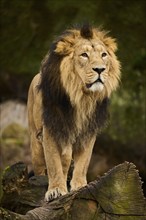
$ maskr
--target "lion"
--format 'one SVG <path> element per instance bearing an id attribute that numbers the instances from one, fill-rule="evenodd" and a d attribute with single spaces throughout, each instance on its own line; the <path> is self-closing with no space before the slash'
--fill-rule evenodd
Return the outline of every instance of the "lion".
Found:
<path id="1" fill-rule="evenodd" d="M 28 97 L 28 113 L 30 136 L 31 141 L 32 161 L 35 175 L 48 175 L 48 189 L 45 195 L 45 200 L 50 201 L 68 192 L 67 185 L 67 176 L 72 159 L 74 162 L 74 168 L 70 185 L 70 190 L 77 190 L 87 184 L 86 176 L 94 145 L 97 135 L 106 124 L 109 115 L 108 110 L 108 105 L 111 94 L 118 87 L 120 79 L 120 63 L 115 54 L 117 47 L 115 39 L 109 37 L 107 32 L 84 24 L 82 27 L 69 29 L 62 33 L 53 43 L 47 55 L 43 61 L 39 72 L 34 78 L 30 86 Z"/>

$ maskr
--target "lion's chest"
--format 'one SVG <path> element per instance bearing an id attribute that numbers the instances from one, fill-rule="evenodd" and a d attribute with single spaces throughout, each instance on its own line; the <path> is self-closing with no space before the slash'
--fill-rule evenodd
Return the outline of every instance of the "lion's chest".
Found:
<path id="1" fill-rule="evenodd" d="M 68 137 L 69 142 L 73 145 L 74 148 L 84 147 L 84 146 L 89 138 L 97 133 L 97 126 L 95 120 L 94 114 L 93 113 L 91 117 L 86 117 L 82 115 L 76 114 L 73 119 L 71 125 L 70 123 L 69 127 L 70 125 L 69 130 L 70 131 Z"/>

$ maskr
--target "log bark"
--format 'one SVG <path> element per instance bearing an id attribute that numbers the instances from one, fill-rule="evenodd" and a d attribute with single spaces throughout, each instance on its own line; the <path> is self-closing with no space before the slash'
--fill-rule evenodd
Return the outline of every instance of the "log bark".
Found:
<path id="1" fill-rule="evenodd" d="M 126 162 L 115 167 L 102 177 L 90 183 L 77 191 L 71 192 L 49 203 L 45 203 L 43 199 L 47 186 L 47 177 L 41 176 L 40 177 L 36 176 L 28 178 L 27 168 L 25 164 L 21 163 L 16 164 L 8 168 L 3 175 L 3 196 L 1 202 L 0 215 L 0 219 L 14 220 L 12 219 L 30 220 L 100 220 L 146 220 L 146 202 L 142 190 L 142 184 L 138 172 L 135 168 L 134 164 Z"/>

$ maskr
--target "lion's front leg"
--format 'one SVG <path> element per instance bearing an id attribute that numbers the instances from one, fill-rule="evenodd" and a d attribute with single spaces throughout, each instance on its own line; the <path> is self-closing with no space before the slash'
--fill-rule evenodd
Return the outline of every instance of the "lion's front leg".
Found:
<path id="1" fill-rule="evenodd" d="M 92 153 L 93 148 L 96 138 L 97 137 L 94 137 L 87 143 L 84 149 L 84 150 L 79 153 L 75 153 L 74 156 L 74 167 L 73 176 L 71 182 L 71 190 L 75 190 L 82 187 L 86 185 L 87 183 L 86 177 L 88 168 Z"/>
<path id="2" fill-rule="evenodd" d="M 64 175 L 63 170 L 61 159 L 61 155 L 60 153 L 57 145 L 53 139 L 48 133 L 48 131 L 45 127 L 43 130 L 43 142 L 44 152 L 46 163 L 47 170 L 49 182 L 48 186 L 48 190 L 45 195 L 45 199 L 46 201 L 50 201 L 58 197 L 67 193 L 67 190 L 66 179 Z"/>

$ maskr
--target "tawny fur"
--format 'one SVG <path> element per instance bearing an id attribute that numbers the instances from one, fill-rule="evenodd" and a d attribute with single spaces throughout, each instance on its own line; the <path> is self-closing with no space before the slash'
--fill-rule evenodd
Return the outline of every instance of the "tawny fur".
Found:
<path id="1" fill-rule="evenodd" d="M 104 126 L 107 119 L 107 101 L 112 93 L 118 86 L 120 78 L 120 65 L 115 53 L 117 46 L 114 39 L 110 37 L 103 31 L 89 27 L 83 27 L 80 29 L 70 29 L 63 33 L 54 43 L 48 54 L 42 63 L 41 72 L 35 76 L 31 84 L 28 97 L 28 113 L 31 141 L 32 159 L 35 175 L 43 175 L 47 172 L 49 179 L 49 185 L 45 197 L 46 201 L 49 201 L 68 192 L 66 183 L 68 171 L 73 157 L 74 161 L 74 167 L 73 176 L 71 182 L 71 190 L 74 190 L 87 184 L 86 177 L 87 171 L 96 137 L 99 130 Z M 100 69 L 103 72 L 99 73 Z"/>

